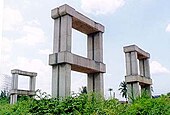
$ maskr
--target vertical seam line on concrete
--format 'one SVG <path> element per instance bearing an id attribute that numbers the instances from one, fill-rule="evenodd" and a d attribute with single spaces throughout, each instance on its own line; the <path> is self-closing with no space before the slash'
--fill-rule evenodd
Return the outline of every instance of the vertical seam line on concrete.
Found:
<path id="1" fill-rule="evenodd" d="M 93 73 L 92 77 L 93 75 L 93 92 L 95 92 L 95 77 Z"/>
<path id="2" fill-rule="evenodd" d="M 59 97 L 59 88 L 60 90 L 59 85 L 59 80 L 60 70 L 59 72 L 60 68 L 59 70 L 59 65 L 56 66 L 58 66 L 57 70 L 58 69 L 57 82 L 57 97 Z"/>
<path id="3" fill-rule="evenodd" d="M 94 33 L 92 36 L 92 60 L 94 60 Z"/>
<path id="4" fill-rule="evenodd" d="M 92 60 L 94 60 L 94 34 L 92 34 Z M 92 75 L 93 79 L 93 93 L 95 90 L 95 78 L 94 74 Z"/>
<path id="5" fill-rule="evenodd" d="M 145 66 L 144 59 L 142 59 L 143 69 L 143 77 L 147 76 L 146 75 L 145 72 Z"/>
<path id="6" fill-rule="evenodd" d="M 132 63 L 131 58 L 132 60 L 131 56 L 131 52 L 129 53 L 130 55 L 129 54 L 130 60 L 130 75 L 132 75 Z"/>
<path id="7" fill-rule="evenodd" d="M 59 43 L 58 48 L 58 52 L 60 52 L 60 48 L 61 44 L 60 41 L 61 43 L 61 17 L 59 17 L 59 39 L 58 43 L 59 41 L 58 45 Z"/>

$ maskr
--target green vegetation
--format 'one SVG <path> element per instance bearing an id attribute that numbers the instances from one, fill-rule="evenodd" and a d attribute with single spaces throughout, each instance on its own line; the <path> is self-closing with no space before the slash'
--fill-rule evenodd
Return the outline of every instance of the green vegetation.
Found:
<path id="1" fill-rule="evenodd" d="M 104 99 L 100 96 L 96 94 L 79 94 L 65 98 L 60 98 L 58 99 L 54 98 L 50 98 L 50 96 L 45 93 L 37 92 L 39 93 L 35 99 L 27 97 L 21 97 L 16 104 L 12 105 L 9 104 L 9 98 L 5 97 L 0 98 L 0 115 L 26 115 L 24 114 L 30 115 L 34 114 L 38 115 L 42 115 L 46 114 L 48 115 L 52 114 L 72 115 L 102 115 L 170 115 L 170 96 L 166 95 L 162 95 L 161 97 L 155 99 L 151 99 L 146 96 L 141 97 L 136 99 L 132 104 L 126 104 L 128 103 L 122 104 L 116 99 L 112 99 L 106 100 Z"/>
<path id="2" fill-rule="evenodd" d="M 127 83 L 124 81 L 122 81 L 119 86 L 121 88 L 117 89 L 121 91 L 120 92 L 122 95 L 122 97 L 126 98 L 126 102 L 127 100 Z"/>

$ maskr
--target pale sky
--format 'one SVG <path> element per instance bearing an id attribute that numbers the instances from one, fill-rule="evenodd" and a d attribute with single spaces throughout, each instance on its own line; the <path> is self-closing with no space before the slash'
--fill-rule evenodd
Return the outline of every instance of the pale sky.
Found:
<path id="1" fill-rule="evenodd" d="M 123 46 L 135 44 L 144 50 L 150 53 L 151 56 L 150 61 L 151 77 L 153 81 L 154 95 L 166 93 L 170 92 L 170 41 L 170 1 L 166 0 L 47 0 L 0 0 L 0 30 L 1 34 L 0 45 L 0 74 L 4 74 L 11 75 L 10 70 L 15 68 L 18 69 L 36 72 L 38 73 L 36 85 L 36 88 L 51 94 L 51 66 L 48 65 L 48 55 L 52 53 L 53 29 L 53 21 L 50 10 L 66 3 L 85 15 L 105 26 L 104 41 L 104 62 L 106 65 L 106 72 L 104 75 L 104 80 L 105 96 L 109 95 L 108 89 L 113 87 L 113 90 L 116 94 L 116 98 L 122 99 L 118 90 L 120 82 L 124 80 L 125 72 L 125 59 L 123 50 Z M 73 31 L 73 41 L 72 52 L 86 57 L 86 40 L 86 36 L 74 30 Z M 72 71 L 72 91 L 78 92 L 81 86 L 85 86 L 87 82 L 86 75 Z M 19 80 L 19 88 L 28 88 L 28 79 L 21 76 Z"/>

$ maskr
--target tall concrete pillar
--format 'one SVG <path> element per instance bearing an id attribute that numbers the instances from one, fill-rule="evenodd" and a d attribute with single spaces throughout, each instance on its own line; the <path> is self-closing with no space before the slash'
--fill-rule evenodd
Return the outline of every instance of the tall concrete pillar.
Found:
<path id="1" fill-rule="evenodd" d="M 103 62 L 103 40 L 102 35 L 104 31 L 104 26 L 88 18 L 77 11 L 73 8 L 65 4 L 52 10 L 51 12 L 51 16 L 54 20 L 54 31 L 53 50 L 53 54 L 50 54 L 49 59 L 49 63 L 52 67 L 52 95 L 53 97 L 57 97 L 61 96 L 63 97 L 68 96 L 70 92 L 71 82 L 71 70 L 88 74 L 88 84 L 87 82 L 88 91 L 93 91 L 100 92 L 103 96 L 103 73 L 105 73 L 105 65 Z M 87 35 L 88 37 L 87 46 L 87 50 L 88 56 L 86 57 L 79 56 L 71 52 L 71 42 L 72 28 L 73 28 Z"/>
<path id="2" fill-rule="evenodd" d="M 12 73 L 12 89 L 16 89 L 14 90 L 18 89 L 18 74 Z M 13 104 L 17 102 L 17 94 L 15 93 L 11 95 L 10 96 L 10 104 Z"/>
<path id="3" fill-rule="evenodd" d="M 150 78 L 149 61 L 150 54 L 144 51 L 135 45 L 132 45 L 124 47 L 125 56 L 126 60 L 126 73 L 125 80 L 127 84 L 128 96 L 129 100 L 127 101 L 132 102 L 134 98 L 135 100 L 136 98 L 136 97 L 141 95 L 141 90 L 142 90 L 146 89 L 151 95 L 150 86 L 152 84 L 152 80 Z M 138 70 L 139 68 L 139 72 L 138 74 Z M 138 63 L 139 60 L 139 65 Z"/>
<path id="4" fill-rule="evenodd" d="M 88 58 L 94 60 L 98 62 L 103 62 L 103 43 L 102 32 L 98 32 L 98 33 L 89 34 L 87 40 L 88 45 L 87 48 Z M 103 84 L 103 73 L 90 73 L 92 74 L 88 74 L 88 80 L 87 80 L 88 82 L 87 87 L 88 91 L 98 92 L 99 93 L 103 95 L 104 91 Z"/>
<path id="5" fill-rule="evenodd" d="M 71 44 L 72 26 L 72 17 L 69 15 L 64 15 L 64 16 L 54 19 L 54 34 L 53 49 L 53 53 L 58 53 L 64 51 L 71 52 Z M 69 64 L 63 64 L 61 65 L 54 65 L 52 69 L 52 95 L 53 97 L 57 97 L 61 96 L 63 97 L 68 96 L 70 92 L 71 83 L 71 65 Z M 61 90 L 62 89 L 64 90 Z"/>

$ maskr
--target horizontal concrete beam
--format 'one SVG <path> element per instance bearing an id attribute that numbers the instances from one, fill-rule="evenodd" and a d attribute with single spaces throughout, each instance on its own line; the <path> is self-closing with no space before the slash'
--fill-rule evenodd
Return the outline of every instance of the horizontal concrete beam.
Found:
<path id="1" fill-rule="evenodd" d="M 125 53 L 133 52 L 137 52 L 138 56 L 138 59 L 149 58 L 150 58 L 150 54 L 147 52 L 146 52 L 138 47 L 139 46 L 133 45 L 129 45 L 131 46 L 127 46 L 123 47 Z"/>
<path id="2" fill-rule="evenodd" d="M 11 70 L 12 75 L 13 74 L 16 74 L 25 76 L 36 77 L 37 75 L 37 73 L 33 72 L 31 72 L 23 71 L 18 69 L 15 69 Z"/>
<path id="3" fill-rule="evenodd" d="M 52 10 L 51 13 L 51 17 L 54 19 L 56 19 L 60 17 L 65 15 L 69 15 L 72 16 L 73 20 L 72 24 L 73 28 L 83 33 L 88 34 L 97 32 L 101 31 L 99 32 L 104 32 L 104 26 L 90 19 L 77 11 L 73 8 L 66 4 L 64 5 L 63 5 Z"/>
<path id="4" fill-rule="evenodd" d="M 65 63 L 71 64 L 71 69 L 74 71 L 85 73 L 94 73 L 99 72 L 104 73 L 106 72 L 106 68 L 104 63 L 99 62 L 92 60 L 91 59 L 76 55 L 69 52 L 63 51 L 65 52 L 61 52 L 52 54 L 49 55 L 49 65 L 56 65 L 60 64 Z"/>
<path id="5" fill-rule="evenodd" d="M 130 75 L 129 76 L 125 76 L 125 81 L 128 83 L 138 82 L 142 84 L 145 84 L 152 85 L 152 79 L 138 75 L 134 76 Z"/>
<path id="6" fill-rule="evenodd" d="M 32 96 L 36 94 L 35 91 L 25 90 L 21 90 L 13 89 L 11 90 L 10 91 L 10 95 L 16 94 L 19 95 L 27 95 Z"/>

